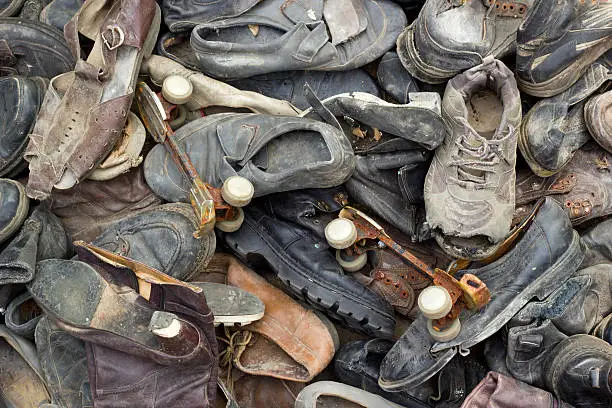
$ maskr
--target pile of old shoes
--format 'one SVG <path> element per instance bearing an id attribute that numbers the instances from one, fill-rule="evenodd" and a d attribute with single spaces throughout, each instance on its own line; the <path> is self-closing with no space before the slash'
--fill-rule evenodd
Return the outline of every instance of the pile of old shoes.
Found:
<path id="1" fill-rule="evenodd" d="M 610 0 L 82 0 L 0 0 L 0 245 L 0 407 L 29 408 L 215 408 L 523 408 L 612 408 L 612 219 L 612 21 Z"/>

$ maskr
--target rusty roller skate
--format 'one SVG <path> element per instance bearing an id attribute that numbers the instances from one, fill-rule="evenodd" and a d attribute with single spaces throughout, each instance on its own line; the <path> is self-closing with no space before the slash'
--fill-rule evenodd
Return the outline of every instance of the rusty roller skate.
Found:
<path id="1" fill-rule="evenodd" d="M 169 76 L 164 81 L 162 89 L 162 95 L 155 94 L 146 83 L 140 82 L 137 87 L 136 94 L 136 100 L 144 125 L 157 143 L 163 143 L 169 151 L 177 166 L 191 182 L 190 195 L 190 202 L 199 221 L 199 227 L 194 233 L 194 237 L 198 238 L 211 232 L 215 226 L 223 232 L 233 232 L 239 229 L 244 219 L 244 214 L 241 208 L 249 203 L 254 193 L 254 187 L 250 181 L 240 176 L 233 176 L 226 179 L 221 188 L 216 188 L 202 181 L 195 169 L 189 157 L 177 143 L 171 125 L 176 126 L 180 125 L 184 118 L 180 111 L 181 105 L 188 100 L 192 90 L 191 83 L 185 78 L 178 76 Z M 178 108 L 178 116 L 174 110 Z"/>
<path id="2" fill-rule="evenodd" d="M 346 271 L 355 271 L 360 269 L 365 265 L 367 258 L 367 251 L 376 248 L 387 247 L 426 276 L 430 278 L 433 284 L 422 291 L 418 299 L 418 306 L 422 313 L 429 319 L 428 328 L 431 335 L 436 341 L 449 341 L 459 334 L 461 326 L 458 316 L 464 308 L 478 310 L 485 306 L 490 300 L 490 291 L 478 277 L 467 273 L 459 280 L 455 279 L 451 274 L 438 268 L 434 269 L 390 238 L 378 223 L 357 209 L 347 206 L 340 211 L 339 217 L 328 224 L 325 230 L 326 238 L 330 246 L 336 249 L 336 258 Z"/>

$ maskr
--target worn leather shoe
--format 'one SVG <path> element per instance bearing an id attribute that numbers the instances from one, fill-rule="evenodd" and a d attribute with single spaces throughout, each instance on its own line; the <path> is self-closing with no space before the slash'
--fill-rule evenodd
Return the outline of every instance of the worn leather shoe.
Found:
<path id="1" fill-rule="evenodd" d="M 395 320 L 391 306 L 381 297 L 363 286 L 352 277 L 345 275 L 324 239 L 319 237 L 309 230 L 274 217 L 258 206 L 252 205 L 244 209 L 245 219 L 241 228 L 234 233 L 219 233 L 227 246 L 238 258 L 254 267 L 262 267 L 270 270 L 289 293 L 299 299 L 303 300 L 352 329 L 377 337 L 391 337 L 395 326 Z"/>
<path id="2" fill-rule="evenodd" d="M 590 135 L 585 123 L 584 108 L 585 100 L 598 89 L 608 80 L 612 78 L 612 59 L 608 60 L 600 59 L 594 63 L 578 81 L 566 91 L 556 96 L 540 101 L 533 106 L 526 115 L 520 126 L 518 141 L 518 145 L 523 156 L 534 173 L 542 177 L 548 177 L 560 171 L 571 159 L 576 151 L 590 139 Z"/>
<path id="3" fill-rule="evenodd" d="M 442 145 L 436 151 L 425 181 L 424 193 L 427 221 L 439 245 L 452 257 L 467 259 L 481 259 L 491 255 L 509 233 L 515 202 L 514 191 L 517 129 L 521 122 L 521 108 L 520 97 L 513 74 L 501 61 L 487 58 L 482 64 L 456 76 L 447 85 L 442 103 L 442 115 L 447 125 L 448 134 Z M 467 4 L 473 4 L 480 1 L 471 0 Z"/>
<path id="4" fill-rule="evenodd" d="M 447 342 L 434 342 L 427 328 L 427 319 L 422 315 L 412 324 L 382 361 L 379 383 L 384 390 L 408 389 L 421 383 L 430 378 L 449 362 L 458 350 L 468 349 L 489 337 L 500 329 L 527 303 L 535 297 L 542 300 L 551 293 L 578 268 L 583 258 L 578 233 L 573 230 L 570 223 L 561 206 L 551 199 L 546 199 L 540 205 L 531 224 L 513 248 L 497 260 L 480 268 L 463 270 L 454 274 L 455 278 L 459 279 L 467 272 L 479 277 L 487 286 L 491 293 L 491 301 L 482 309 L 477 312 L 467 310 L 460 316 L 461 330 L 458 336 Z"/>
<path id="5" fill-rule="evenodd" d="M 22 225 L 28 213 L 29 205 L 29 199 L 25 193 L 25 187 L 20 183 L 16 181 L 8 179 L 0 179 L 0 245 L 14 235 Z"/>
<path id="6" fill-rule="evenodd" d="M 378 82 L 385 92 L 397 102 L 401 104 L 406 104 L 410 102 L 409 94 L 419 92 L 419 88 L 416 82 L 404 67 L 401 62 L 397 53 L 390 51 L 385 54 L 381 59 L 377 68 L 377 78 Z"/>
<path id="7" fill-rule="evenodd" d="M 38 112 L 43 99 L 47 84 L 44 79 L 35 77 L 29 78 L 18 76 L 0 77 L 0 102 L 6 108 L 0 111 L 1 118 L 0 122 L 2 129 L 0 147 L 0 176 L 6 175 L 11 176 L 15 175 L 27 166 L 22 158 L 28 142 L 27 136 L 33 127 Z"/>
<path id="8" fill-rule="evenodd" d="M 251 114 L 216 114 L 193 121 L 182 127 L 176 132 L 175 139 L 187 154 L 202 179 L 219 188 L 227 178 L 234 175 L 243 176 L 253 183 L 255 197 L 277 192 L 306 188 L 320 188 L 341 185 L 354 171 L 354 156 L 349 143 L 340 130 L 326 124 L 305 118 Z M 189 181 L 177 167 L 165 146 L 157 145 L 148 154 L 144 164 L 146 181 L 155 193 L 170 202 L 189 202 Z"/>
<path id="9" fill-rule="evenodd" d="M 590 134 L 600 146 L 612 154 L 612 91 L 608 91 L 602 94 L 594 96 L 585 103 L 584 110 L 585 122 Z"/>
<path id="10" fill-rule="evenodd" d="M 522 91 L 538 97 L 551 97 L 567 90 L 582 76 L 593 62 L 612 47 L 612 4 L 605 0 L 579 1 L 567 0 L 557 1 L 536 1 L 518 30 L 516 68 L 518 83 Z"/>
<path id="11" fill-rule="evenodd" d="M 75 62 L 71 52 L 61 32 L 55 28 L 39 22 L 12 18 L 0 18 L 0 36 L 5 44 L 2 48 L 2 62 L 0 62 L 0 72 L 4 75 L 18 75 L 30 77 L 36 76 L 50 79 L 62 73 L 72 70 Z"/>

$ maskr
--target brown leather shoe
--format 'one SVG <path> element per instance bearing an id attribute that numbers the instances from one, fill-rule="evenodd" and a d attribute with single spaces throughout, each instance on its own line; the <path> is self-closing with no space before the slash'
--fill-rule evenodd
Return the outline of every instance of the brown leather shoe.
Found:
<path id="1" fill-rule="evenodd" d="M 236 405 L 231 405 L 230 398 L 238 407 L 247 408 L 294 408 L 295 401 L 298 394 L 306 385 L 301 382 L 282 380 L 266 376 L 258 376 L 246 374 L 233 367 L 230 377 L 233 388 L 220 389 L 225 395 L 225 399 L 219 392 L 218 394 L 216 408 L 237 408 Z M 226 390 L 229 395 L 225 394 Z"/>
<path id="2" fill-rule="evenodd" d="M 217 345 L 214 335 L 213 318 L 201 289 L 173 278 L 138 262 L 79 241 L 75 245 L 80 260 L 49 260 L 39 263 L 35 279 L 28 285 L 28 289 L 50 319 L 64 331 L 85 341 L 88 358 L 88 371 L 94 406 L 108 408 L 117 407 L 117 400 L 130 407 L 171 406 L 207 408 L 215 401 L 217 378 Z"/>
<path id="3" fill-rule="evenodd" d="M 594 143 L 588 143 L 578 150 L 573 158 L 562 171 L 548 178 L 541 178 L 526 170 L 517 173 L 516 190 L 516 208 L 513 217 L 513 223 L 520 219 L 526 214 L 530 212 L 536 200 L 544 196 L 549 196 L 563 205 L 573 225 L 578 225 L 590 220 L 612 214 L 612 155 Z"/>
<path id="4" fill-rule="evenodd" d="M 227 332 L 230 338 L 225 341 L 231 346 L 226 353 L 231 353 L 234 365 L 243 372 L 255 375 L 263 375 L 293 381 L 308 382 L 321 372 L 331 361 L 338 345 L 337 334 L 333 325 L 310 310 L 300 305 L 279 289 L 273 286 L 260 276 L 242 264 L 235 257 L 225 254 L 215 254 L 205 272 L 193 278 L 192 281 L 208 280 L 208 274 L 212 274 L 211 279 L 218 279 L 225 271 L 227 283 L 245 290 L 259 297 L 265 305 L 265 314 L 261 320 L 243 327 L 238 331 L 231 334 Z"/>
<path id="5" fill-rule="evenodd" d="M 106 226 L 117 220 L 139 211 L 161 204 L 162 200 L 153 194 L 146 183 L 141 166 L 111 180 L 103 181 L 84 180 L 72 189 L 68 190 L 54 190 L 51 199 L 51 211 L 58 216 L 74 240 L 82 240 L 90 242 L 103 232 Z"/>

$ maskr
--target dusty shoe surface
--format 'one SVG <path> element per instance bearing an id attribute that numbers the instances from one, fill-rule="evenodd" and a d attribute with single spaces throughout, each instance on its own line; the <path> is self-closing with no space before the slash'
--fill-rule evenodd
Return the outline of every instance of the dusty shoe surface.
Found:
<path id="1" fill-rule="evenodd" d="M 23 156 L 28 141 L 27 136 L 33 126 L 46 89 L 46 81 L 41 78 L 27 78 L 19 76 L 0 77 L 0 98 L 5 109 L 1 110 L 2 135 L 0 145 L 0 176 L 7 175 L 13 175 L 26 167 Z"/>
<path id="2" fill-rule="evenodd" d="M 594 96 L 587 101 L 584 108 L 585 122 L 590 134 L 597 142 L 601 146 L 609 152 L 612 152 L 612 90 L 599 95 Z"/>
<path id="3" fill-rule="evenodd" d="M 521 109 L 519 95 L 513 73 L 499 60 L 488 59 L 484 63 L 457 76 L 448 83 L 442 103 L 442 115 L 447 124 L 448 136 L 437 150 L 425 180 L 425 205 L 428 222 L 438 242 L 445 251 L 458 258 L 479 259 L 487 256 L 496 249 L 496 245 L 508 235 L 515 203 L 514 191 L 517 133 L 521 120 Z"/>
<path id="4" fill-rule="evenodd" d="M 536 1 L 518 30 L 516 68 L 519 86 L 523 92 L 540 97 L 551 97 L 569 89 L 586 71 L 592 62 L 608 51 L 612 45 L 611 25 L 612 21 L 612 4 L 604 0 L 585 1 L 561 0 L 556 2 Z"/>
<path id="5" fill-rule="evenodd" d="M 560 171 L 571 159 L 577 150 L 591 139 L 585 122 L 584 109 L 585 100 L 612 77 L 612 61 L 601 58 L 592 64 L 583 76 L 566 91 L 556 96 L 539 101 L 528 111 L 520 127 L 518 144 L 522 154 L 533 172 L 543 177 L 548 177 Z"/>
<path id="6" fill-rule="evenodd" d="M 178 144 L 184 149 L 202 179 L 219 188 L 227 178 L 234 175 L 243 176 L 252 182 L 256 197 L 276 192 L 307 188 L 319 188 L 336 186 L 343 183 L 354 170 L 354 157 L 350 145 L 341 132 L 329 125 L 309 119 L 258 114 L 215 114 L 189 123 L 178 130 L 175 137 Z M 177 202 L 188 202 L 190 183 L 177 167 L 165 146 L 157 144 L 148 155 L 144 163 L 146 181 L 155 193 L 168 201 Z"/>
<path id="7" fill-rule="evenodd" d="M 466 69 L 479 65 L 484 57 L 500 58 L 514 51 L 516 44 L 516 34 L 522 19 L 535 2 L 531 0 L 503 2 L 492 0 L 470 0 L 464 1 L 428 0 L 421 10 L 418 17 L 397 39 L 398 54 L 403 64 L 412 75 L 425 82 L 434 83 L 441 83 Z"/>
<path id="8" fill-rule="evenodd" d="M 20 183 L 16 181 L 8 179 L 0 179 L 0 243 L 4 242 L 18 231 L 27 216 L 29 207 L 29 199 L 25 194 L 25 187 Z"/>
<path id="9" fill-rule="evenodd" d="M 390 51 L 385 54 L 381 59 L 378 65 L 377 72 L 377 78 L 378 82 L 385 92 L 399 103 L 409 103 L 410 99 L 408 94 L 420 91 L 417 83 L 402 65 L 397 53 Z"/>
<path id="10" fill-rule="evenodd" d="M 389 352 L 382 363 L 379 383 L 384 390 L 405 389 L 420 384 L 430 378 L 449 362 L 458 350 L 470 348 L 489 337 L 500 329 L 527 303 L 534 297 L 543 299 L 556 289 L 561 281 L 569 278 L 572 272 L 578 268 L 583 258 L 578 235 L 571 227 L 569 220 L 559 205 L 551 199 L 547 199 L 540 207 L 531 225 L 513 248 L 498 260 L 483 267 L 458 271 L 454 276 L 458 279 L 467 272 L 479 277 L 487 286 L 491 293 L 491 300 L 484 308 L 477 312 L 466 310 L 460 316 L 461 330 L 458 336 L 448 342 L 436 342 L 429 333 L 427 327 L 427 319 L 421 314 Z"/>
<path id="11" fill-rule="evenodd" d="M 258 3 L 255 7 L 237 17 L 221 19 L 194 27 L 191 36 L 191 44 L 202 72 L 222 79 L 236 79 L 274 72 L 298 70 L 343 71 L 360 67 L 380 57 L 394 45 L 394 41 L 406 24 L 406 16 L 399 6 L 389 0 L 379 1 L 367 0 L 330 2 L 316 1 L 307 5 L 283 0 L 273 0 Z M 254 55 L 261 62 L 254 64 L 250 62 Z M 256 33 L 250 30 L 249 26 L 257 25 Z"/>

